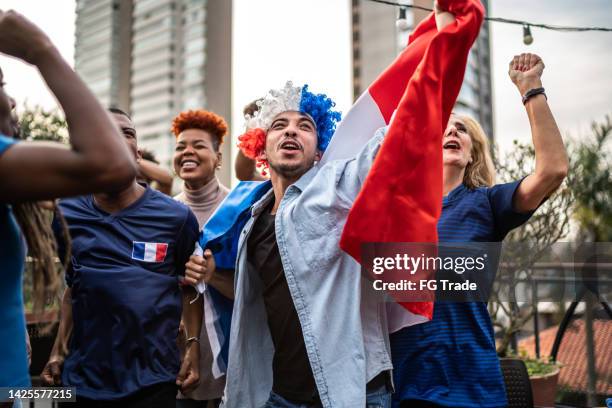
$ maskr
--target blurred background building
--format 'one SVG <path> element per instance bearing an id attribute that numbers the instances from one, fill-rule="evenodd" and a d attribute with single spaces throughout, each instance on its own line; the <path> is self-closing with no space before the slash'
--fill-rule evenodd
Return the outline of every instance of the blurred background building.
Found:
<path id="1" fill-rule="evenodd" d="M 140 146 L 154 152 L 161 163 L 170 167 L 174 146 L 174 137 L 170 132 L 171 119 L 181 110 L 196 108 L 209 109 L 225 117 L 230 125 L 231 111 L 231 95 L 232 1 L 180 0 L 76 0 L 75 68 L 104 106 L 117 106 L 131 114 L 137 129 Z M 222 182 L 229 186 L 230 170 L 228 159 L 218 174 Z M 230 143 L 225 143 L 222 149 L 225 157 L 230 157 Z"/>
<path id="2" fill-rule="evenodd" d="M 365 0 L 352 0 L 353 69 L 353 90 L 355 100 L 369 85 L 394 59 L 407 43 L 408 35 L 413 28 L 428 15 L 428 12 L 416 9 L 406 8 L 407 30 L 397 29 L 398 8 Z M 492 95 L 489 24 L 485 20 L 479 36 L 470 53 L 464 80 L 455 108 L 456 112 L 471 116 L 480 122 L 490 139 L 494 138 Z M 411 4 L 431 8 L 432 4 L 431 0 L 414 0 Z M 488 10 L 488 0 L 483 0 L 483 3 Z"/>

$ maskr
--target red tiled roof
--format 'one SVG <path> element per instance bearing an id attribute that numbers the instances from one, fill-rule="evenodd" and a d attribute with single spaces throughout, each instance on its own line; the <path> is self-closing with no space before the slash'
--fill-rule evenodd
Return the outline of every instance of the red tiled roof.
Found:
<path id="1" fill-rule="evenodd" d="M 576 319 L 568 326 L 559 349 L 557 360 L 563 364 L 560 373 L 559 386 L 578 391 L 587 392 L 587 363 L 585 323 L 583 319 Z M 612 320 L 595 320 L 593 325 L 595 350 L 595 361 L 597 376 L 596 393 L 606 395 L 612 395 Z M 554 326 L 540 332 L 540 349 L 542 357 L 550 355 L 558 327 Z M 519 341 L 519 349 L 525 349 L 530 356 L 535 356 L 535 337 L 531 336 Z"/>

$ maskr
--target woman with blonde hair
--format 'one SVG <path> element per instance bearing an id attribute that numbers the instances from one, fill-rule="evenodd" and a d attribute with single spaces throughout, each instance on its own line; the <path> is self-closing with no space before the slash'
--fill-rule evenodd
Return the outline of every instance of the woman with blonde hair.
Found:
<path id="1" fill-rule="evenodd" d="M 465 128 L 466 133 L 470 136 L 472 144 L 471 154 L 472 160 L 466 167 L 463 182 L 466 186 L 472 189 L 480 187 L 492 187 L 495 183 L 495 170 L 490 151 L 490 146 L 488 138 L 479 123 L 469 116 L 457 115 L 453 114 L 453 117 L 461 123 Z"/>
<path id="2" fill-rule="evenodd" d="M 440 243 L 501 242 L 509 231 L 525 223 L 542 202 L 558 188 L 568 172 L 568 160 L 561 136 L 547 102 L 541 80 L 544 64 L 538 56 L 531 54 L 520 54 L 510 62 L 509 75 L 521 94 L 531 127 L 536 159 L 535 171 L 521 180 L 503 184 L 494 184 L 494 170 L 487 138 L 479 124 L 469 117 L 452 114 L 443 137 L 443 182 L 444 194 L 441 217 L 438 222 L 438 235 Z M 497 407 L 508 406 L 504 385 L 495 346 L 494 332 L 485 302 L 448 301 L 435 303 L 433 319 L 426 323 L 407 327 L 404 310 L 395 303 L 388 304 L 389 326 L 396 391 L 393 397 L 395 407 Z M 497 264 L 481 272 L 495 276 Z"/>

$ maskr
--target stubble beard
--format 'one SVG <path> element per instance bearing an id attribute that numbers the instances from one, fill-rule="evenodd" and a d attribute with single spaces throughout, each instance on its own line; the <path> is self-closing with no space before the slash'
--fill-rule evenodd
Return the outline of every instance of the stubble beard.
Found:
<path id="1" fill-rule="evenodd" d="M 294 164 L 286 164 L 270 162 L 268 163 L 270 168 L 281 177 L 292 179 L 296 179 L 300 177 L 313 167 L 314 163 L 314 158 L 308 161 Z"/>

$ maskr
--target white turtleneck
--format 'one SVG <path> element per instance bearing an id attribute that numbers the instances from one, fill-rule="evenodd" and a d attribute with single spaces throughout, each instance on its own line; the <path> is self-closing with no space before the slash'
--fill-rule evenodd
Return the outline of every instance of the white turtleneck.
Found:
<path id="1" fill-rule="evenodd" d="M 229 189 L 220 183 L 216 176 L 209 181 L 209 182 L 199 189 L 191 189 L 185 184 L 183 188 L 183 192 L 175 196 L 174 198 L 190 207 L 197 219 L 200 229 L 201 229 L 221 202 L 229 192 Z"/>

